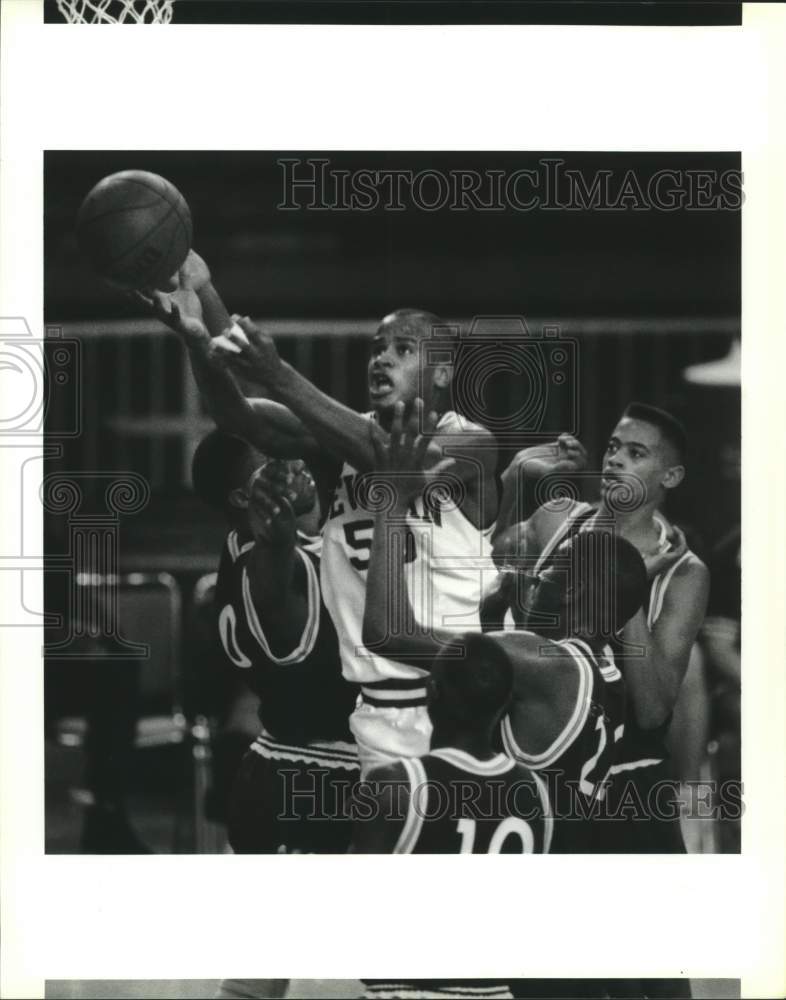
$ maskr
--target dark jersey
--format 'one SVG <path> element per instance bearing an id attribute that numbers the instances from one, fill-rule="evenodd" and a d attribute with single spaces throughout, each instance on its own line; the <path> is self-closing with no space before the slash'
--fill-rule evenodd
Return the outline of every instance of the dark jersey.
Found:
<path id="1" fill-rule="evenodd" d="M 548 853 L 552 834 L 552 820 L 547 792 L 544 783 L 526 768 L 500 753 L 489 760 L 479 760 L 457 748 L 440 748 L 421 758 L 401 759 L 409 779 L 410 793 L 405 823 L 393 853 L 459 854 L 528 853 Z"/>
<path id="2" fill-rule="evenodd" d="M 356 701 L 356 689 L 342 678 L 336 632 L 321 598 L 319 579 L 319 541 L 299 535 L 296 555 L 302 562 L 308 598 L 308 616 L 302 633 L 290 652 L 280 657 L 273 654 L 251 597 L 247 568 L 249 553 L 255 544 L 252 538 L 232 530 L 227 537 L 222 554 L 216 586 L 216 602 L 219 635 L 225 655 L 234 667 L 242 670 L 249 685 L 260 699 L 259 717 L 266 731 L 274 740 L 298 746 L 316 741 L 351 741 L 348 720 Z"/>
<path id="3" fill-rule="evenodd" d="M 596 843 L 602 832 L 596 821 L 604 815 L 606 794 L 620 761 L 619 751 L 625 730 L 626 708 L 625 687 L 610 646 L 606 646 L 598 657 L 583 640 L 572 639 L 548 643 L 555 655 L 568 656 L 576 668 L 579 680 L 575 703 L 570 718 L 548 748 L 537 754 L 526 753 L 516 741 L 510 717 L 506 715 L 500 726 L 502 744 L 506 753 L 534 771 L 540 772 L 547 781 L 556 819 L 555 852 L 582 852 L 598 850 Z M 512 643 L 516 640 L 511 636 L 506 641 Z"/>

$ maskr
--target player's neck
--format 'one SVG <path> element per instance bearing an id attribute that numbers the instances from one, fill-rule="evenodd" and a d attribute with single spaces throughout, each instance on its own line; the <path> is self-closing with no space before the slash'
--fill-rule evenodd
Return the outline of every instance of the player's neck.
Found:
<path id="1" fill-rule="evenodd" d="M 638 547 L 647 543 L 653 535 L 657 535 L 659 531 L 654 515 L 658 507 L 657 500 L 646 504 L 632 511 L 609 511 L 603 502 L 599 505 L 598 511 L 601 516 L 611 517 L 620 536 Z"/>

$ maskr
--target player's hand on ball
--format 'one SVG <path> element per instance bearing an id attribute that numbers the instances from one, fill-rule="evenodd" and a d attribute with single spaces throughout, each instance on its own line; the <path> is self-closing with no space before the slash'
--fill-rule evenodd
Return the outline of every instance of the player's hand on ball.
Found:
<path id="1" fill-rule="evenodd" d="M 178 287 L 192 290 L 196 293 L 205 285 L 211 281 L 211 273 L 204 259 L 193 250 L 190 250 L 177 275 Z"/>

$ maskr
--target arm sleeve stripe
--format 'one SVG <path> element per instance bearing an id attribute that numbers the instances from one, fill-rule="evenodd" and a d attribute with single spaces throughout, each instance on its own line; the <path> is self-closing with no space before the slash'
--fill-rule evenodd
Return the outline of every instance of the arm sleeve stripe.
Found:
<path id="1" fill-rule="evenodd" d="M 282 657 L 278 657 L 273 654 L 266 638 L 257 614 L 250 591 L 250 584 L 246 568 L 243 569 L 242 580 L 242 588 L 243 602 L 250 633 L 273 663 L 284 665 L 303 662 L 313 650 L 319 630 L 320 620 L 320 598 L 319 581 L 314 567 L 311 561 L 304 553 L 297 549 L 298 554 L 303 561 L 306 570 L 308 609 L 306 622 L 299 643 L 292 652 Z"/>
<path id="2" fill-rule="evenodd" d="M 570 746 L 578 736 L 585 724 L 589 713 L 593 683 L 592 669 L 586 657 L 574 646 L 569 642 L 559 643 L 570 652 L 579 672 L 579 686 L 572 714 L 565 726 L 550 746 L 540 754 L 528 754 L 522 750 L 514 739 L 509 717 L 505 718 L 503 725 L 503 737 L 509 752 L 513 751 L 517 759 L 533 768 L 543 769 L 554 763 Z"/>
<path id="3" fill-rule="evenodd" d="M 419 838 L 422 829 L 425 803 L 424 796 L 427 795 L 426 776 L 422 763 L 416 758 L 402 758 L 401 762 L 405 769 L 409 780 L 410 792 L 407 814 L 404 826 L 393 851 L 396 854 L 407 854 L 412 852 Z"/>

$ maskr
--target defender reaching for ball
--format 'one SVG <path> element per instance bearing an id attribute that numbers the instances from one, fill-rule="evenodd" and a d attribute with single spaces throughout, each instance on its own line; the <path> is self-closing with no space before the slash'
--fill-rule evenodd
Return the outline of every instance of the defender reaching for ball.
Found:
<path id="1" fill-rule="evenodd" d="M 431 727 L 425 707 L 424 670 L 363 649 L 362 620 L 374 518 L 362 488 L 362 474 L 373 467 L 374 451 L 367 432 L 371 421 L 386 438 L 397 405 L 410 407 L 418 393 L 425 393 L 430 405 L 440 414 L 424 459 L 425 472 L 418 472 L 421 489 L 411 495 L 407 515 L 410 540 L 405 573 L 409 592 L 422 620 L 449 629 L 480 630 L 478 610 L 482 586 L 482 567 L 489 567 L 489 535 L 496 513 L 496 444 L 490 432 L 461 418 L 449 408 L 453 368 L 447 356 L 452 344 L 439 334 L 445 326 L 433 313 L 405 308 L 385 316 L 374 335 L 367 375 L 371 413 L 357 414 L 325 394 L 280 359 L 270 336 L 246 319 L 237 321 L 240 328 L 227 333 L 216 346 L 236 369 L 265 384 L 273 396 L 305 423 L 310 433 L 344 463 L 323 528 L 322 584 L 324 599 L 339 632 L 344 677 L 361 684 L 361 698 L 351 721 L 363 766 L 427 752 Z M 429 490 L 439 463 L 448 456 L 460 496 L 458 502 L 444 506 Z"/>

